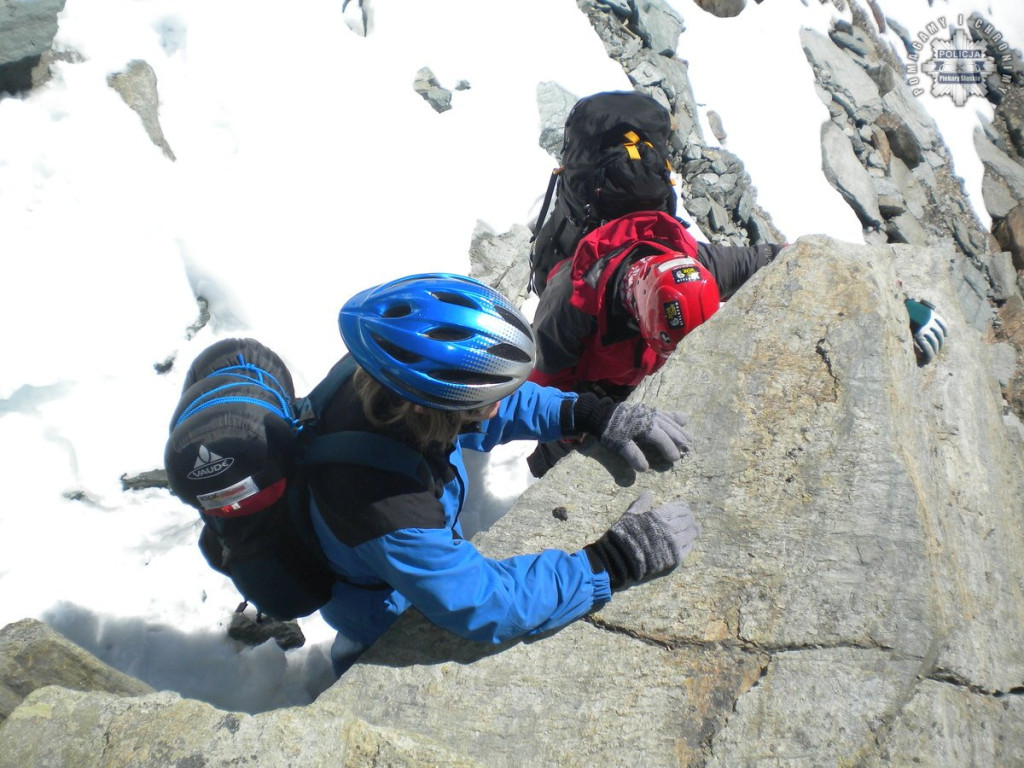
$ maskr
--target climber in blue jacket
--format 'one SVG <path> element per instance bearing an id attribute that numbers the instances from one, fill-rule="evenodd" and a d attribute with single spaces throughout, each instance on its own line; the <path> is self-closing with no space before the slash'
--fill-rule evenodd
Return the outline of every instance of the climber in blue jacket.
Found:
<path id="1" fill-rule="evenodd" d="M 441 627 L 471 640 L 495 644 L 561 627 L 608 602 L 614 590 L 675 568 L 692 548 L 700 530 L 688 505 L 679 498 L 655 507 L 651 493 L 645 491 L 600 539 L 573 552 L 552 549 L 498 560 L 483 556 L 461 533 L 458 517 L 469 490 L 462 450 L 487 451 L 510 440 L 549 440 L 588 433 L 625 458 L 638 472 L 649 468 L 642 446 L 672 462 L 691 447 L 683 415 L 539 386 L 527 380 L 535 361 L 534 336 L 528 322 L 504 296 L 476 281 L 456 275 L 430 274 L 400 279 L 362 291 L 345 303 L 338 317 L 342 337 L 359 367 L 332 399 L 316 427 L 318 435 L 347 430 L 369 431 L 395 439 L 422 455 L 425 467 L 419 477 L 357 465 L 333 464 L 313 468 L 311 514 L 317 537 L 337 579 L 331 600 L 320 613 L 339 634 L 331 656 L 339 675 L 411 605 Z"/>

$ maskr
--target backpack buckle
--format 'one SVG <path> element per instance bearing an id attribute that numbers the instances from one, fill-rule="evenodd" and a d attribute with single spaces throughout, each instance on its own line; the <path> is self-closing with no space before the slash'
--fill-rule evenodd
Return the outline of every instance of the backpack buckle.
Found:
<path id="1" fill-rule="evenodd" d="M 295 399 L 293 405 L 297 427 L 300 431 L 313 424 L 316 420 L 316 416 L 313 405 L 308 397 Z"/>

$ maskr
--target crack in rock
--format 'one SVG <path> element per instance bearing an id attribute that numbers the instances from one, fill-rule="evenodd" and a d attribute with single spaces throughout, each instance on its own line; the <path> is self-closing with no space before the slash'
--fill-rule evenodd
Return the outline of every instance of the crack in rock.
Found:
<path id="1" fill-rule="evenodd" d="M 945 670 L 935 669 L 930 674 L 923 678 L 935 682 L 951 685 L 968 691 L 975 694 L 999 699 L 1005 697 L 1024 696 L 1024 684 L 1012 687 L 1006 690 L 990 689 L 971 682 L 956 674 Z"/>

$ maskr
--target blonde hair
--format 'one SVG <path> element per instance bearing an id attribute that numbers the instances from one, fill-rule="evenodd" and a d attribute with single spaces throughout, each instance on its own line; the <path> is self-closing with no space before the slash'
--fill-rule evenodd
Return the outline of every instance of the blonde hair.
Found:
<path id="1" fill-rule="evenodd" d="M 382 427 L 404 425 L 417 441 L 417 449 L 424 451 L 434 444 L 444 448 L 453 443 L 461 430 L 466 424 L 481 420 L 491 411 L 491 405 L 469 410 L 448 411 L 422 406 L 398 396 L 375 379 L 361 367 L 357 367 L 353 375 L 353 388 L 360 401 L 364 414 L 373 426 Z"/>

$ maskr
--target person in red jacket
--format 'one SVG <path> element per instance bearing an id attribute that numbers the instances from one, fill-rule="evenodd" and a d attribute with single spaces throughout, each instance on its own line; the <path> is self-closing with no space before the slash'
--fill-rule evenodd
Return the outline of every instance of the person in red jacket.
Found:
<path id="1" fill-rule="evenodd" d="M 553 268 L 533 318 L 537 344 L 537 362 L 530 381 L 565 390 L 623 401 L 644 378 L 660 369 L 683 337 L 705 321 L 758 270 L 772 261 L 783 247 L 776 245 L 737 247 L 698 243 L 678 220 L 665 212 L 647 211 L 628 214 L 589 233 L 580 242 L 573 257 Z M 540 444 L 528 460 L 532 473 L 539 477 L 577 445 L 571 440 Z"/>
<path id="2" fill-rule="evenodd" d="M 646 211 L 627 214 L 603 225 L 580 240 L 573 256 L 552 268 L 533 319 L 537 358 L 530 381 L 580 394 L 580 408 L 586 409 L 603 397 L 621 403 L 645 377 L 660 369 L 682 338 L 704 322 L 757 271 L 775 259 L 784 246 L 774 245 L 735 247 L 696 242 L 679 220 L 664 212 Z M 919 365 L 927 365 L 939 354 L 950 331 L 946 322 L 927 301 L 904 297 Z M 527 462 L 537 478 L 578 445 L 576 439 L 540 443 Z"/>

